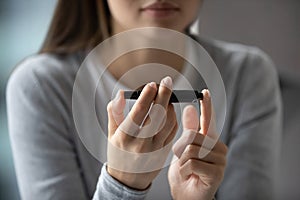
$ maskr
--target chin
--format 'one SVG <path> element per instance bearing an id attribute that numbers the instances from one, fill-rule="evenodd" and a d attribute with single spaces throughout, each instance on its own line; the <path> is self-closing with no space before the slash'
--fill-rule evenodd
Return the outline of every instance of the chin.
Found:
<path id="1" fill-rule="evenodd" d="M 141 27 L 138 28 L 147 27 L 155 27 L 168 29 L 180 32 L 185 32 L 186 28 L 179 27 L 175 25 L 172 24 L 172 25 L 164 23 L 153 23 L 145 25 Z"/>

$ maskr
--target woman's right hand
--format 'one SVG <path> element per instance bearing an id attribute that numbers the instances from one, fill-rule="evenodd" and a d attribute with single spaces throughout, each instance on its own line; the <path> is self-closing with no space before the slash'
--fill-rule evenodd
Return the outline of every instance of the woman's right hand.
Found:
<path id="1" fill-rule="evenodd" d="M 161 82 L 159 87 L 153 82 L 148 84 L 144 87 L 140 96 L 133 106 L 128 115 L 124 117 L 125 100 L 123 91 L 119 91 L 118 96 L 108 104 L 107 108 L 109 121 L 108 126 L 108 161 L 107 170 L 110 175 L 122 183 L 131 188 L 142 190 L 146 189 L 151 183 L 153 179 L 157 176 L 165 161 L 172 146 L 171 142 L 176 134 L 178 128 L 175 111 L 172 104 L 168 104 L 172 91 L 172 78 L 166 77 Z"/>

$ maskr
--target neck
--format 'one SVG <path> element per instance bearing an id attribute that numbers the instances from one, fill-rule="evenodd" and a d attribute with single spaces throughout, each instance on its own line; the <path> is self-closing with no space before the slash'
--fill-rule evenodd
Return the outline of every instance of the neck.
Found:
<path id="1" fill-rule="evenodd" d="M 127 75 L 126 80 L 120 80 L 124 84 L 132 88 L 137 87 L 133 84 L 130 84 L 131 80 L 135 80 L 134 82 L 147 84 L 147 82 L 154 81 L 158 83 L 160 82 L 160 79 L 166 76 L 170 76 L 171 78 L 175 79 L 178 74 L 182 71 L 184 66 L 185 60 L 179 56 L 173 53 L 168 52 L 163 50 L 155 49 L 142 49 L 140 50 L 134 51 L 121 56 L 108 66 L 108 71 L 112 74 L 115 79 L 119 81 L 124 75 Z M 184 51 L 185 47 L 185 41 L 178 41 L 177 39 L 174 48 L 176 49 L 180 49 Z M 144 69 L 140 70 L 135 73 L 126 73 L 130 71 L 134 72 L 135 68 L 139 68 L 137 67 L 146 64 L 148 64 L 146 69 L 147 73 L 144 73 Z M 113 34 L 119 33 L 123 31 L 118 27 L 113 26 Z M 144 39 L 136 41 L 136 40 L 130 42 L 135 42 L 144 43 L 151 42 L 151 38 L 149 41 Z M 120 48 L 117 43 L 113 45 L 115 50 L 116 49 Z M 160 33 L 153 32 L 155 33 L 149 33 L 150 38 L 154 35 Z M 159 67 L 157 64 L 168 66 L 169 67 Z M 153 66 L 148 63 L 153 63 L 157 66 Z"/>
<path id="2" fill-rule="evenodd" d="M 145 83 L 152 81 L 159 83 L 160 79 L 165 76 L 171 76 L 174 80 L 178 74 L 178 72 L 182 71 L 184 64 L 184 59 L 172 53 L 161 50 L 151 49 L 143 49 L 145 50 L 140 50 L 129 53 L 120 57 L 108 67 L 108 71 L 119 81 L 124 75 L 128 76 L 120 82 L 122 82 L 129 87 L 134 88 L 141 86 L 134 84 L 137 83 Z M 135 67 L 137 70 L 140 65 L 144 65 L 138 71 L 134 71 Z M 168 66 L 169 67 L 159 66 L 157 64 Z M 131 70 L 132 73 L 125 74 Z M 154 64 L 148 64 L 152 62 Z M 132 79 L 135 83 L 132 83 Z"/>

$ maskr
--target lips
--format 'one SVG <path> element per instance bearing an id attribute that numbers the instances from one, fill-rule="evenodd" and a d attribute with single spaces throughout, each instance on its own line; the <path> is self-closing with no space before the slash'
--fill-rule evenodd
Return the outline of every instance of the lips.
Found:
<path id="1" fill-rule="evenodd" d="M 178 6 L 172 3 L 166 2 L 152 2 L 154 3 L 150 3 L 150 5 L 147 5 L 142 8 L 142 11 L 149 10 L 179 10 Z"/>
<path id="2" fill-rule="evenodd" d="M 161 3 L 159 2 L 155 2 L 148 6 L 146 6 L 143 8 L 141 9 L 144 10 L 178 10 L 180 9 L 176 6 L 170 3 L 166 2 Z"/>
<path id="3" fill-rule="evenodd" d="M 169 16 L 174 13 L 178 11 L 179 11 L 179 7 L 174 3 L 170 2 L 160 2 L 154 1 L 149 3 L 142 8 L 141 11 L 143 11 L 147 13 L 151 14 L 151 16 L 160 17 L 165 17 Z"/>

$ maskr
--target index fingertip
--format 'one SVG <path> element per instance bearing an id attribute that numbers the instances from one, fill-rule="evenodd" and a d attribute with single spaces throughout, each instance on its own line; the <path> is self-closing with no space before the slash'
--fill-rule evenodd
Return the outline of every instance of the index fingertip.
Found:
<path id="1" fill-rule="evenodd" d="M 162 79 L 160 85 L 168 88 L 168 89 L 172 91 L 173 86 L 173 82 L 171 77 L 170 76 L 166 76 L 166 77 Z"/>
<path id="2" fill-rule="evenodd" d="M 208 89 L 204 89 L 200 92 L 203 94 L 203 99 L 200 101 L 206 101 L 206 102 L 210 100 L 211 98 L 211 97 L 210 93 Z"/>

